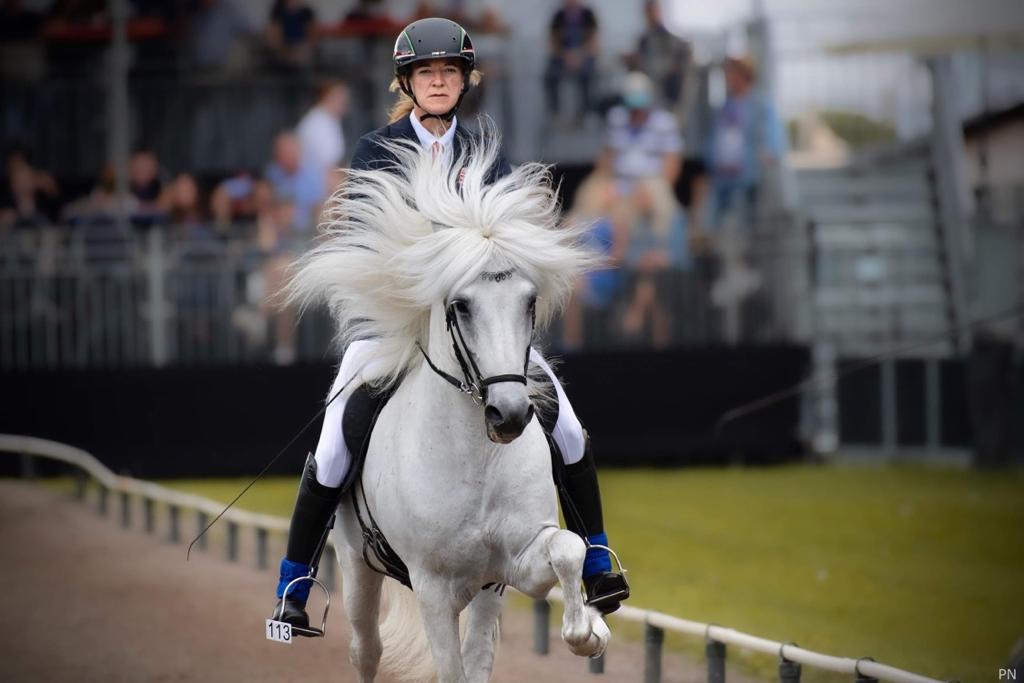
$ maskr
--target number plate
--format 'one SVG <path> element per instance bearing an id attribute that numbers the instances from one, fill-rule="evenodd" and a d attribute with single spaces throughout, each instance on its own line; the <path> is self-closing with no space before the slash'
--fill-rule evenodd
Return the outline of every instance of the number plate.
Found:
<path id="1" fill-rule="evenodd" d="M 270 640 L 291 645 L 293 640 L 292 628 L 290 624 L 272 619 L 266 619 L 266 638 Z"/>

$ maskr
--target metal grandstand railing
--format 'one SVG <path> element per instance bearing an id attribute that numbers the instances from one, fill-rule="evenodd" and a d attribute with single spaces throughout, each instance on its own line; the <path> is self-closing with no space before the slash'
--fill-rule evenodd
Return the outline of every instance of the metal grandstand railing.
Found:
<path id="1" fill-rule="evenodd" d="M 855 659 L 822 654 L 793 644 L 774 641 L 713 624 L 707 624 L 636 607 L 624 606 L 610 618 L 645 625 L 645 664 L 642 674 L 644 683 L 659 683 L 662 679 L 662 652 L 665 633 L 672 632 L 705 640 L 708 683 L 722 683 L 725 679 L 727 644 L 778 658 L 779 679 L 784 683 L 799 683 L 803 665 L 851 676 L 859 683 L 884 680 L 899 683 L 942 683 L 936 679 L 910 672 L 863 657 Z M 86 501 L 88 481 L 94 482 L 97 510 L 102 515 L 109 514 L 109 497 L 112 493 L 118 497 L 120 525 L 125 528 L 132 528 L 133 500 L 142 506 L 144 531 L 155 534 L 156 504 L 166 507 L 168 541 L 178 543 L 183 540 L 181 527 L 183 511 L 194 513 L 198 531 L 204 529 L 211 518 L 222 511 L 222 504 L 202 497 L 165 488 L 156 484 L 114 474 L 89 453 L 68 445 L 34 437 L 0 434 L 0 451 L 20 457 L 21 475 L 29 479 L 36 475 L 35 458 L 42 458 L 66 464 L 76 471 L 76 498 Z M 288 532 L 288 519 L 231 508 L 221 518 L 227 530 L 225 537 L 225 558 L 232 562 L 239 561 L 242 530 L 252 533 L 256 567 L 269 569 L 268 539 L 271 532 L 281 534 Z M 549 653 L 550 604 L 546 601 L 535 601 L 534 652 L 543 655 Z M 336 563 L 330 555 L 335 550 L 330 543 L 328 556 L 322 564 L 322 579 L 332 588 L 337 586 Z M 603 673 L 604 657 L 588 660 L 588 667 L 592 673 Z M 560 589 L 554 588 L 548 600 L 563 600 Z"/>
<path id="2" fill-rule="evenodd" d="M 178 238 L 173 228 L 118 228 L 115 224 L 98 222 L 67 228 L 36 228 L 0 233 L 0 369 L 114 368 L 171 365 L 273 363 L 283 335 L 293 329 L 293 354 L 283 362 L 317 362 L 331 357 L 331 325 L 324 311 L 309 310 L 297 321 L 267 300 L 273 286 L 275 262 L 281 256 L 261 250 L 249 226 L 234 226 L 229 237 Z M 653 271 L 643 266 L 643 253 L 618 268 L 593 275 L 594 296 L 579 294 L 576 323 L 567 316 L 552 329 L 546 345 L 557 350 L 678 347 L 690 345 L 792 341 L 798 334 L 792 320 L 800 302 L 795 291 L 803 287 L 792 266 L 805 260 L 799 248 L 784 238 L 798 230 L 792 221 L 748 236 L 743 277 L 733 280 L 715 257 L 694 255 L 686 245 L 685 229 L 680 223 L 678 244 L 668 266 Z M 624 322 L 639 299 L 638 289 L 643 281 L 653 283 L 656 293 L 632 329 Z M 299 242 L 290 253 L 300 253 L 307 245 Z"/>

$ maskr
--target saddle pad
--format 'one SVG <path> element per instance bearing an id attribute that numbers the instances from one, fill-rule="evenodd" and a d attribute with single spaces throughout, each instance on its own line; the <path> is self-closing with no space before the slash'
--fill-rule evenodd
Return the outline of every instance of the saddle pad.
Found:
<path id="1" fill-rule="evenodd" d="M 344 440 L 352 459 L 351 465 L 345 480 L 342 485 L 344 490 L 348 490 L 352 483 L 360 476 L 368 449 L 372 430 L 382 410 L 394 393 L 393 387 L 382 391 L 363 383 L 356 389 L 347 401 L 342 419 L 342 431 Z"/>
<path id="2" fill-rule="evenodd" d="M 358 492 L 351 488 L 360 478 L 367 454 L 373 428 L 382 410 L 394 393 L 394 389 L 382 391 L 364 384 L 358 387 L 349 398 L 342 419 L 342 434 L 352 458 L 349 471 L 342 485 L 344 490 L 353 490 L 351 500 L 363 532 L 364 542 L 363 556 L 369 566 L 379 572 L 387 575 L 411 589 L 408 568 L 389 544 L 377 525 L 360 486 Z M 361 494 L 366 515 L 364 520 L 357 498 Z M 374 556 L 377 566 L 370 559 L 370 555 Z"/>

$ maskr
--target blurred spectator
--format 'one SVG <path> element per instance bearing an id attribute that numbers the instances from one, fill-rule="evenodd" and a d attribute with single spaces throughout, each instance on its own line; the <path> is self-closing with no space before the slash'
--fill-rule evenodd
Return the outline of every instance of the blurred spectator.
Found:
<path id="1" fill-rule="evenodd" d="M 681 262 L 685 249 L 682 243 L 682 211 L 672 190 L 681 168 L 682 141 L 675 118 L 669 112 L 653 106 L 653 84 L 645 74 L 634 72 L 627 75 L 622 90 L 623 104 L 609 110 L 606 149 L 598 161 L 594 182 L 607 184 L 611 219 L 621 232 L 629 235 L 625 260 L 637 277 L 631 300 L 623 315 L 622 324 L 624 333 L 634 337 L 642 332 L 647 320 L 651 319 L 653 343 L 658 347 L 668 343 L 668 312 L 657 296 L 659 282 L 663 288 L 668 269 Z"/>
<path id="2" fill-rule="evenodd" d="M 27 153 L 24 149 L 17 147 L 9 151 L 5 159 L 5 181 L 0 190 L 0 229 L 14 228 L 38 227 L 50 224 L 56 219 L 59 199 L 57 186 L 51 175 L 36 169 L 32 166 Z"/>
<path id="3" fill-rule="evenodd" d="M 314 49 L 314 31 L 315 15 L 312 9 L 302 0 L 275 0 L 265 32 L 265 36 L 275 66 L 291 69 L 308 67 L 312 64 Z"/>
<path id="4" fill-rule="evenodd" d="M 137 227 L 149 227 L 160 219 L 163 214 L 159 201 L 161 195 L 163 184 L 160 177 L 159 161 L 154 151 L 148 148 L 138 148 L 132 154 L 129 160 L 129 169 L 128 173 L 129 191 L 136 201 L 135 207 L 131 216 L 132 223 Z"/>
<path id="5" fill-rule="evenodd" d="M 242 171 L 218 184 L 211 197 L 211 207 L 217 232 L 223 234 L 233 230 L 237 232 L 239 223 L 255 221 L 261 209 L 269 205 L 270 193 L 269 185 L 263 181 L 259 181 L 246 171 Z"/>
<path id="6" fill-rule="evenodd" d="M 129 189 L 131 193 L 139 202 L 142 209 L 155 209 L 162 189 L 162 183 L 159 177 L 160 173 L 159 162 L 154 151 L 148 148 L 138 148 L 132 154 L 129 161 Z"/>
<path id="7" fill-rule="evenodd" d="M 133 215 L 138 207 L 138 200 L 130 193 L 123 196 L 117 195 L 115 173 L 112 166 L 108 165 L 102 170 L 98 183 L 87 196 L 79 198 L 64 208 L 63 216 L 69 223 L 81 225 L 114 224 L 119 215 Z"/>
<path id="8" fill-rule="evenodd" d="M 678 116 L 685 105 L 684 100 L 688 74 L 692 66 L 692 47 L 688 42 L 669 32 L 662 20 L 662 12 L 659 0 L 646 0 L 644 6 L 646 26 L 638 41 L 636 52 L 628 61 L 632 69 L 644 72 L 650 77 L 655 85 L 662 106 L 676 112 Z"/>
<path id="9" fill-rule="evenodd" d="M 494 7 L 486 7 L 481 10 L 479 18 L 475 22 L 478 31 L 483 34 L 507 34 L 509 27 L 504 21 L 498 8 Z"/>
<path id="10" fill-rule="evenodd" d="M 741 225 L 749 228 L 754 225 L 762 167 L 766 164 L 777 162 L 786 151 L 785 131 L 773 104 L 757 93 L 754 88 L 756 73 L 753 63 L 748 57 L 728 58 L 724 66 L 727 93 L 725 102 L 714 115 L 706 152 L 706 161 L 710 176 L 710 228 L 716 231 L 720 228 L 726 215 L 735 212 Z"/>
<path id="11" fill-rule="evenodd" d="M 561 113 L 559 92 L 562 79 L 567 77 L 576 80 L 579 90 L 578 118 L 582 119 L 590 109 L 592 84 L 595 72 L 598 47 L 598 24 L 594 12 L 582 4 L 582 0 L 564 0 L 564 6 L 554 14 L 550 27 L 550 45 L 551 53 L 544 79 L 549 113 L 555 117 Z"/>
<path id="12" fill-rule="evenodd" d="M 619 220 L 631 226 L 644 217 L 648 217 L 654 233 L 660 236 L 668 235 L 674 217 L 679 208 L 672 189 L 680 171 L 683 142 L 675 120 L 669 112 L 653 106 L 653 85 L 647 76 L 637 71 L 626 76 L 623 87 L 623 104 L 612 108 L 608 113 L 606 148 L 598 162 L 598 171 L 614 177 L 614 189 L 617 199 L 626 201 L 613 201 Z"/>
<path id="13" fill-rule="evenodd" d="M 635 224 L 631 233 L 626 262 L 635 278 L 632 292 L 622 317 L 622 330 L 628 337 L 639 338 L 644 334 L 649 321 L 650 343 L 655 348 L 664 348 L 670 342 L 671 309 L 670 300 L 665 294 L 671 292 L 672 269 L 687 264 L 683 213 L 677 212 L 674 217 L 674 229 L 667 235 L 662 236 L 654 233 L 650 222 Z M 641 193 L 636 200 L 643 211 L 643 200 L 650 201 L 650 196 Z"/>
<path id="14" fill-rule="evenodd" d="M 249 65 L 248 42 L 257 32 L 247 16 L 236 7 L 231 0 L 198 0 L 188 22 L 186 48 L 187 60 L 190 67 L 210 70 L 243 68 Z"/>
<path id="15" fill-rule="evenodd" d="M 166 187 L 161 194 L 159 204 L 166 221 L 170 224 L 175 237 L 182 242 L 212 240 L 215 236 L 204 214 L 199 187 L 195 179 L 189 173 L 179 173 Z"/>
<path id="16" fill-rule="evenodd" d="M 589 182 L 579 188 L 574 199 L 570 221 L 590 224 L 583 241 L 594 251 L 605 257 L 601 267 L 588 272 L 578 280 L 572 296 L 563 315 L 562 341 L 563 349 L 569 351 L 583 347 L 588 318 L 595 316 L 607 317 L 614 302 L 622 287 L 623 276 L 621 268 L 628 245 L 628 231 L 625 226 L 615 223 L 609 219 L 614 199 L 614 189 L 611 185 Z"/>
<path id="17" fill-rule="evenodd" d="M 275 139 L 273 150 L 273 160 L 266 169 L 265 176 L 275 196 L 288 196 L 294 205 L 292 226 L 299 233 L 307 235 L 311 232 L 319 213 L 320 206 L 326 195 L 326 180 L 323 174 L 315 164 L 303 159 L 298 138 L 291 130 L 280 133 Z"/>
<path id="18" fill-rule="evenodd" d="M 279 366 L 293 363 L 296 357 L 295 338 L 295 312 L 289 307 L 279 306 L 281 292 L 286 283 L 290 266 L 295 255 L 293 251 L 295 244 L 294 226 L 296 221 L 297 205 L 286 191 L 276 191 L 267 209 L 260 213 L 258 221 L 258 241 L 265 258 L 263 271 L 264 291 L 261 308 L 264 316 L 270 320 L 274 334 L 274 360 Z"/>
<path id="19" fill-rule="evenodd" d="M 296 130 L 300 143 L 302 158 L 319 168 L 323 174 L 328 188 L 334 187 L 340 179 L 336 173 L 345 156 L 346 148 L 341 121 L 348 108 L 349 94 L 347 85 L 341 81 L 329 81 L 320 87 L 318 101 L 301 119 Z"/>

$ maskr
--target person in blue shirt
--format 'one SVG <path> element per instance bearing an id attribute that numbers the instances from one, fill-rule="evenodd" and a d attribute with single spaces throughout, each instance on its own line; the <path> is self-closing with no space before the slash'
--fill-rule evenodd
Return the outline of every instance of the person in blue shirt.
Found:
<path id="1" fill-rule="evenodd" d="M 746 57 L 734 57 L 726 60 L 724 67 L 727 95 L 724 104 L 715 112 L 705 154 L 710 180 L 710 229 L 714 231 L 720 228 L 725 216 L 731 212 L 737 212 L 742 224 L 748 228 L 753 226 L 762 166 L 780 159 L 785 152 L 786 145 L 785 132 L 774 105 L 755 90 L 756 71 L 752 61 Z"/>
<path id="2" fill-rule="evenodd" d="M 560 116 L 560 103 L 559 90 L 562 79 L 568 76 L 576 81 L 579 94 L 576 121 L 581 121 L 590 110 L 593 83 L 596 72 L 596 65 L 598 54 L 598 24 L 596 14 L 580 0 L 565 0 L 564 5 L 553 15 L 549 30 L 550 55 L 544 77 L 544 82 L 549 116 Z"/>
<path id="3" fill-rule="evenodd" d="M 308 236 L 312 233 L 320 207 L 327 195 L 326 175 L 313 161 L 302 158 L 300 143 L 295 133 L 289 130 L 279 133 L 275 139 L 273 149 L 273 159 L 266 167 L 264 175 L 275 194 L 291 196 L 296 209 L 293 225 L 289 226 L 298 235 Z"/>
<path id="4" fill-rule="evenodd" d="M 456 23 L 439 17 L 414 21 L 399 34 L 393 55 L 395 77 L 390 87 L 400 93 L 387 125 L 363 136 L 355 146 L 351 167 L 357 170 L 389 170 L 398 162 L 385 143 L 389 140 L 412 140 L 437 154 L 458 157 L 471 134 L 460 127 L 456 113 L 466 91 L 479 81 L 472 41 L 464 29 Z M 305 606 L 311 582 L 298 582 L 282 600 L 283 590 L 292 580 L 315 573 L 318 550 L 331 517 L 351 482 L 350 472 L 353 456 L 345 441 L 354 431 L 364 430 L 358 440 L 361 444 L 372 419 L 354 418 L 352 414 L 373 415 L 385 397 L 360 390 L 346 401 L 339 398 L 327 407 L 316 452 L 308 458 L 301 480 L 290 527 L 286 554 L 282 561 L 274 618 L 290 623 L 297 635 L 319 635 L 309 627 Z M 590 546 L 607 546 L 596 469 L 587 436 L 552 369 L 533 348 L 529 358 L 547 372 L 551 379 L 558 399 L 558 409 L 539 417 L 552 445 L 553 462 L 559 481 L 560 499 L 568 528 L 585 538 Z M 589 604 L 605 613 L 614 612 L 629 595 L 629 587 L 621 573 L 613 572 L 608 550 L 589 546 L 582 574 Z M 373 362 L 377 342 L 372 338 L 352 342 L 346 350 L 329 396 L 335 396 L 364 365 Z M 493 180 L 511 172 L 508 162 L 501 157 L 489 171 Z M 346 413 L 346 403 L 355 410 Z"/>

